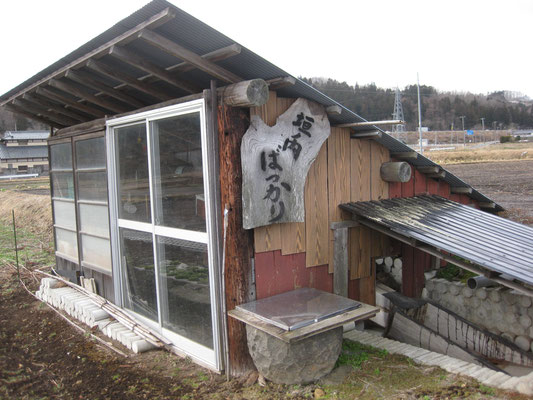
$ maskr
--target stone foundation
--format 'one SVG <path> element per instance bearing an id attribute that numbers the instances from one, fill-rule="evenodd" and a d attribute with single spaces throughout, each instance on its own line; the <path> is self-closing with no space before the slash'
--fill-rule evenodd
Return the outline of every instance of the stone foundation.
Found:
<path id="1" fill-rule="evenodd" d="M 459 282 L 450 282 L 444 279 L 431 279 L 426 282 L 425 296 L 473 323 L 495 334 L 500 335 L 513 342 L 521 349 L 525 351 L 533 351 L 533 307 L 532 298 L 516 291 L 501 287 L 471 289 Z"/>
<path id="2" fill-rule="evenodd" d="M 272 382 L 286 384 L 301 384 L 313 382 L 321 378 L 331 372 L 341 351 L 343 328 L 339 327 L 290 344 L 274 337 L 247 324 L 246 324 L 248 347 L 255 365 L 260 373 Z"/>

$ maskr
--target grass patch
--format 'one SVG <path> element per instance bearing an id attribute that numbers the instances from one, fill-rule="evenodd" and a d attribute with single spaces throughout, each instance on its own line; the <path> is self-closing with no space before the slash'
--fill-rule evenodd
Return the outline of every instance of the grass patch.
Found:
<path id="1" fill-rule="evenodd" d="M 55 261 L 52 242 L 45 243 L 36 235 L 21 228 L 17 227 L 17 236 L 18 260 L 21 265 L 52 265 Z M 16 265 L 16 258 L 13 233 L 13 227 L 0 222 L 0 265 L 7 264 Z"/>
<path id="2" fill-rule="evenodd" d="M 504 144 L 497 144 L 474 149 L 467 148 L 458 150 L 428 152 L 424 154 L 437 164 L 451 164 L 474 163 L 522 160 L 533 160 L 533 143 L 506 143 Z"/>
<path id="3" fill-rule="evenodd" d="M 389 353 L 385 350 L 379 349 L 366 345 L 348 340 L 343 340 L 342 349 L 341 353 L 336 363 L 336 367 L 343 365 L 349 365 L 356 369 L 360 369 L 363 363 L 366 361 L 372 356 L 380 358 L 384 358 Z"/>

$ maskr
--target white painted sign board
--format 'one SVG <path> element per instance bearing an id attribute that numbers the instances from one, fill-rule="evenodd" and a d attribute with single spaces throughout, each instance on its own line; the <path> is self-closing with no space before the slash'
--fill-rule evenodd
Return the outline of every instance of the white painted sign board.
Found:
<path id="1" fill-rule="evenodd" d="M 293 222 L 303 222 L 305 217 L 304 200 L 304 187 L 308 171 L 324 142 L 330 134 L 330 125 L 324 107 L 316 103 L 300 98 L 283 114 L 277 118 L 276 126 L 268 127 L 257 114 L 252 117 L 250 126 L 245 134 L 241 146 L 241 155 L 243 178 L 243 227 L 247 229 L 278 223 Z"/>

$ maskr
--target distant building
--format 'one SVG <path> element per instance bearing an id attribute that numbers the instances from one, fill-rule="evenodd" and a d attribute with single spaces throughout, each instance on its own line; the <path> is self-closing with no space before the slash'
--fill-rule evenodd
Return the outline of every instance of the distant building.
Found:
<path id="1" fill-rule="evenodd" d="M 0 139 L 0 173 L 5 175 L 16 174 L 36 173 L 41 174 L 48 171 L 48 153 L 46 144 L 49 133 L 48 131 L 6 131 Z"/>

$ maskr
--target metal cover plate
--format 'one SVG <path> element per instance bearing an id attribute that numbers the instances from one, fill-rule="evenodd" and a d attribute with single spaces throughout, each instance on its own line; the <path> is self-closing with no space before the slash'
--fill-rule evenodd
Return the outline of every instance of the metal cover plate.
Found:
<path id="1" fill-rule="evenodd" d="M 266 322 L 288 331 L 294 330 L 311 324 L 357 308 L 361 306 L 361 304 L 351 299 L 311 288 L 301 288 L 292 291 L 237 306 L 236 309 L 244 311 L 252 314 L 256 317 Z"/>

